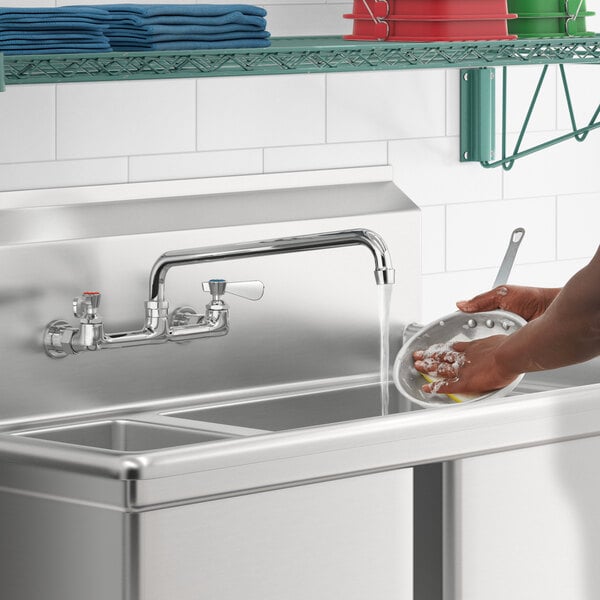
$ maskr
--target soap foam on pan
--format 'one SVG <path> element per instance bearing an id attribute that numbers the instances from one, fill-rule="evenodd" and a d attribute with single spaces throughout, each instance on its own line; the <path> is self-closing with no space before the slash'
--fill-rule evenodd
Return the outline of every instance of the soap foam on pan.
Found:
<path id="1" fill-rule="evenodd" d="M 437 354 L 442 353 L 453 353 L 452 360 L 450 364 L 457 376 L 460 369 L 465 363 L 465 355 L 452 349 L 455 342 L 468 342 L 473 341 L 465 335 L 460 333 L 447 342 L 432 345 L 425 349 L 422 361 L 426 367 L 433 364 L 435 361 L 433 357 Z M 478 394 L 439 394 L 438 389 L 447 380 L 438 376 L 435 372 L 426 374 L 419 372 L 420 375 L 427 381 L 432 384 L 432 393 L 447 397 L 458 403 L 476 398 Z"/>

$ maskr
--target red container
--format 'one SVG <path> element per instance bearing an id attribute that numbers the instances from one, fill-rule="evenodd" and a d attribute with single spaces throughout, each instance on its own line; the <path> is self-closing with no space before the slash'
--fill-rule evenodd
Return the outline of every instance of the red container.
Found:
<path id="1" fill-rule="evenodd" d="M 365 18 L 373 16 L 380 19 L 386 19 L 392 16 L 399 19 L 438 20 L 460 20 L 465 17 L 469 18 L 477 16 L 483 19 L 502 19 L 507 18 L 507 0 L 354 0 L 352 18 Z M 517 15 L 511 15 L 513 19 Z"/>
<path id="2" fill-rule="evenodd" d="M 394 20 L 374 21 L 370 19 L 354 19 L 353 33 L 343 37 L 350 40 L 378 40 L 401 41 L 429 42 L 436 41 L 468 41 L 516 39 L 517 35 L 508 35 L 506 19 L 441 20 Z"/>
<path id="3" fill-rule="evenodd" d="M 516 19 L 517 15 L 507 13 L 507 0 L 354 0 L 353 13 L 343 16 L 354 20 L 353 34 L 344 36 L 347 40 L 377 40 L 425 42 L 444 41 L 511 40 L 518 36 L 508 34 L 507 19 Z"/>

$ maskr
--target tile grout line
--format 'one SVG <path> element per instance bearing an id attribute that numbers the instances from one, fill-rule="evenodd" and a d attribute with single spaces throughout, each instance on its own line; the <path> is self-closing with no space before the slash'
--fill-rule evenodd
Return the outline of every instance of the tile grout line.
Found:
<path id="1" fill-rule="evenodd" d="M 558 132 L 558 128 L 559 122 L 558 124 L 559 97 L 558 99 L 559 94 L 558 90 L 559 90 L 558 78 L 559 74 L 557 73 L 556 72 L 557 69 L 555 69 L 555 110 L 554 109 L 555 115 L 554 113 L 555 128 Z"/>
<path id="2" fill-rule="evenodd" d="M 445 120 L 444 126 L 445 136 L 448 136 L 448 98 L 449 72 L 447 69 L 445 73 L 444 90 L 444 122 Z"/>
<path id="3" fill-rule="evenodd" d="M 194 87 L 195 94 L 194 98 L 195 98 L 194 104 L 195 108 L 194 113 L 195 137 L 195 152 L 199 151 L 198 145 L 199 141 L 199 133 L 198 128 L 199 130 L 198 117 L 199 110 L 198 101 L 198 92 L 199 80 L 197 79 L 195 83 L 195 89 Z"/>
<path id="4" fill-rule="evenodd" d="M 557 194 L 555 197 L 555 254 L 555 261 L 559 261 L 558 246 L 558 211 L 559 199 Z"/>
<path id="5" fill-rule="evenodd" d="M 54 127 L 54 134 L 55 138 L 54 143 L 54 161 L 58 161 L 58 101 L 58 85 L 54 85 L 54 104 L 55 102 L 54 111 L 55 124 Z"/>
<path id="6" fill-rule="evenodd" d="M 444 247 L 444 272 L 448 272 L 448 234 L 447 227 L 448 229 L 447 216 L 447 205 L 443 205 L 444 211 L 444 241 L 443 239 Z"/>
<path id="7" fill-rule="evenodd" d="M 328 142 L 328 76 L 329 75 L 325 74 L 324 87 L 324 143 L 327 144 Z"/>

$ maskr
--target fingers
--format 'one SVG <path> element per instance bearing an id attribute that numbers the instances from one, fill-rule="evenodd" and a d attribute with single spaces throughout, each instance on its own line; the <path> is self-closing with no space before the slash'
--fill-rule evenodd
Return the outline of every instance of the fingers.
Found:
<path id="1" fill-rule="evenodd" d="M 426 365 L 442 363 L 459 363 L 464 362 L 464 351 L 471 342 L 456 342 L 453 344 L 437 344 L 423 350 L 413 352 L 413 361 Z"/>
<path id="2" fill-rule="evenodd" d="M 463 312 L 471 313 L 489 310 L 495 310 L 501 307 L 500 305 L 503 299 L 508 293 L 508 288 L 505 286 L 500 286 L 489 291 L 483 293 L 469 300 L 456 302 L 457 307 Z"/>
<path id="3" fill-rule="evenodd" d="M 460 363 L 454 362 L 442 362 L 427 360 L 415 362 L 415 369 L 420 372 L 426 374 L 438 377 L 447 378 L 452 378 L 456 377 L 460 368 Z"/>

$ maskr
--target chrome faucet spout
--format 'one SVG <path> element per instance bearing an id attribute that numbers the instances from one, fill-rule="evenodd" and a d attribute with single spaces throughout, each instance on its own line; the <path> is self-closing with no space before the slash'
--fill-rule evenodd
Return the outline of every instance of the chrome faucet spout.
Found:
<path id="1" fill-rule="evenodd" d="M 221 279 L 212 279 L 202 287 L 210 293 L 212 300 L 206 305 L 204 314 L 197 313 L 192 307 L 181 307 L 170 313 L 165 291 L 166 276 L 171 267 L 237 259 L 358 245 L 368 247 L 374 259 L 376 284 L 383 285 L 394 282 L 394 271 L 388 249 L 384 241 L 378 234 L 366 229 L 355 229 L 216 246 L 173 251 L 163 254 L 155 263 L 150 274 L 149 297 L 145 304 L 146 316 L 144 327 L 140 330 L 115 333 L 107 333 L 98 311 L 101 295 L 97 292 L 87 292 L 73 301 L 74 314 L 80 318 L 79 327 L 70 326 L 66 321 L 56 320 L 49 323 L 44 331 L 43 346 L 46 354 L 52 358 L 60 358 L 85 351 L 159 344 L 169 341 L 183 341 L 200 338 L 223 336 L 229 332 L 229 307 L 222 298 L 227 293 L 250 300 L 257 300 L 262 297 L 264 286 L 261 281 L 227 282 Z"/>
<path id="2" fill-rule="evenodd" d="M 356 245 L 366 246 L 372 253 L 375 263 L 375 280 L 378 285 L 394 283 L 394 273 L 388 248 L 383 238 L 373 231 L 362 229 L 355 229 L 281 238 L 182 250 L 167 252 L 158 259 L 152 268 L 149 285 L 149 301 L 165 301 L 165 282 L 168 271 L 176 266 L 255 257 L 274 254 L 282 254 Z"/>

